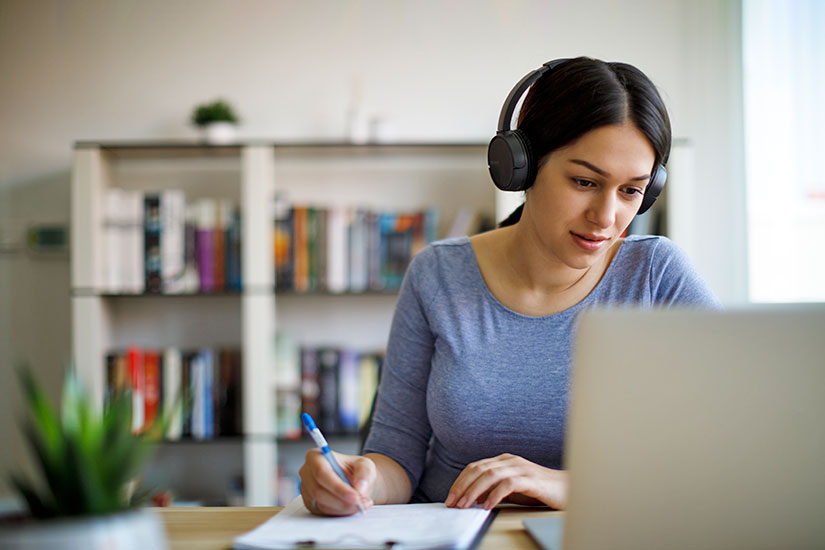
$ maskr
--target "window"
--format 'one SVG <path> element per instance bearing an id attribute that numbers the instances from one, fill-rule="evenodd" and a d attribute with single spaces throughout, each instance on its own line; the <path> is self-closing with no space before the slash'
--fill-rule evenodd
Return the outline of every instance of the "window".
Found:
<path id="1" fill-rule="evenodd" d="M 825 31 L 825 3 L 820 0 L 743 0 L 743 75 L 748 224 L 750 300 L 756 302 L 786 302 L 825 301 Z"/>

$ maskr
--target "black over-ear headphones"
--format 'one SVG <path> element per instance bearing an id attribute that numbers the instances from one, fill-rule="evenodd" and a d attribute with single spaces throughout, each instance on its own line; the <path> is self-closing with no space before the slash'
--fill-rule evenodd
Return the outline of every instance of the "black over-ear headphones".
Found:
<path id="1" fill-rule="evenodd" d="M 537 162 L 526 134 L 521 129 L 511 129 L 511 122 L 516 107 L 520 99 L 529 87 L 542 75 L 569 60 L 565 58 L 547 62 L 521 79 L 510 92 L 502 108 L 499 118 L 497 132 L 488 146 L 488 167 L 493 181 L 498 188 L 504 191 L 523 191 L 530 187 L 535 180 L 537 169 Z M 651 178 L 646 188 L 642 204 L 637 214 L 642 214 L 652 206 L 664 187 L 667 177 L 667 173 L 664 164 L 659 164 L 653 171 Z"/>

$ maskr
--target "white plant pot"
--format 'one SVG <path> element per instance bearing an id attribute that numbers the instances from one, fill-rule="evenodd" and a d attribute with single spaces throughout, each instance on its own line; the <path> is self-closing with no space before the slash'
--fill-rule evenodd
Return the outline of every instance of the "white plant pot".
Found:
<path id="1" fill-rule="evenodd" d="M 236 125 L 228 122 L 215 122 L 207 125 L 204 129 L 204 137 L 207 142 L 211 144 L 222 145 L 232 143 L 236 140 Z"/>
<path id="2" fill-rule="evenodd" d="M 0 550 L 41 550 L 58 548 L 70 550 L 166 550 L 168 546 L 165 529 L 161 520 L 152 510 L 144 509 L 103 516 L 99 516 L 26 521 L 14 526 L 0 524 Z"/>

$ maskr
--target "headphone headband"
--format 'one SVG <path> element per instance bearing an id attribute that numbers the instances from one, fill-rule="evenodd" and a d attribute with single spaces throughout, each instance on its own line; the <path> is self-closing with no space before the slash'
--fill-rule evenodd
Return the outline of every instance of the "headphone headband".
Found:
<path id="1" fill-rule="evenodd" d="M 567 58 L 550 61 L 545 63 L 541 67 L 530 72 L 517 83 L 510 92 L 507 97 L 502 108 L 499 119 L 497 132 L 499 133 L 511 130 L 512 118 L 519 100 L 528 88 L 545 73 L 555 68 L 555 67 L 568 60 Z"/>

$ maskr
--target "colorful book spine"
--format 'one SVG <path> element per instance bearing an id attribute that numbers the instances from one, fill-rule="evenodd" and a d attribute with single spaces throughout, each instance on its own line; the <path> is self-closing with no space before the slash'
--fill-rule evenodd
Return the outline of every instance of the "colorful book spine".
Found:
<path id="1" fill-rule="evenodd" d="M 347 291 L 348 283 L 347 226 L 349 213 L 347 207 L 335 206 L 328 211 L 327 222 L 327 289 L 334 294 Z"/>
<path id="2" fill-rule="evenodd" d="M 226 281 L 227 289 L 234 291 L 240 291 L 242 287 L 241 282 L 241 227 L 240 210 L 233 207 L 230 219 L 229 226 L 226 231 Z"/>
<path id="3" fill-rule="evenodd" d="M 200 283 L 199 287 L 201 292 L 214 292 L 216 288 L 215 273 L 214 241 L 216 218 L 216 202 L 211 199 L 201 199 L 198 203 L 198 210 L 196 232 L 197 264 Z"/>
<path id="4" fill-rule="evenodd" d="M 293 289 L 298 292 L 306 292 L 309 288 L 309 259 L 308 236 L 309 229 L 308 224 L 308 208 L 304 206 L 295 206 L 293 209 L 294 263 L 293 270 Z"/>
<path id="5" fill-rule="evenodd" d="M 320 392 L 319 397 L 319 408 L 318 425 L 324 433 L 340 433 L 341 429 L 339 409 L 339 353 L 337 349 L 329 348 L 318 349 L 319 381 Z"/>
<path id="6" fill-rule="evenodd" d="M 127 366 L 132 394 L 132 429 L 133 433 L 140 433 L 144 425 L 144 397 L 145 385 L 143 363 L 141 351 L 135 347 L 130 347 L 127 351 Z"/>
<path id="7" fill-rule="evenodd" d="M 174 347 L 169 347 L 164 350 L 162 365 L 163 383 L 163 413 L 168 422 L 165 438 L 172 441 L 181 439 L 183 428 L 183 412 L 182 389 L 183 378 L 182 373 L 182 360 L 181 351 Z"/>
<path id="8" fill-rule="evenodd" d="M 206 408 L 205 403 L 205 363 L 201 354 L 197 353 L 191 358 L 190 365 L 190 379 L 191 409 L 191 436 L 195 439 L 202 440 L 206 438 L 205 413 Z"/>
<path id="9" fill-rule="evenodd" d="M 315 349 L 309 348 L 301 348 L 301 405 L 303 412 L 306 412 L 314 418 L 320 418 L 319 411 L 319 403 L 320 387 L 319 372 L 318 355 Z"/>
<path id="10" fill-rule="evenodd" d="M 276 288 L 280 290 L 289 290 L 293 288 L 294 274 L 294 245 L 293 222 L 293 210 L 286 201 L 277 198 L 274 207 L 275 213 L 273 243 L 274 249 Z"/>
<path id="11" fill-rule="evenodd" d="M 117 352 L 111 352 L 106 355 L 106 378 L 107 382 L 104 397 L 104 402 L 105 406 L 109 405 L 115 397 L 119 396 L 129 389 L 130 382 L 125 354 Z"/>
<path id="12" fill-rule="evenodd" d="M 359 391 L 359 354 L 352 350 L 341 350 L 338 356 L 338 403 L 339 429 L 341 433 L 356 433 L 359 426 L 359 402 L 360 398 Z"/>
<path id="13" fill-rule="evenodd" d="M 307 262 L 307 281 L 306 290 L 310 291 L 318 289 L 319 285 L 320 261 L 319 263 L 319 220 L 318 209 L 310 206 L 307 210 L 306 254 Z"/>
<path id="14" fill-rule="evenodd" d="M 215 381 L 215 360 L 214 351 L 208 348 L 201 351 L 201 356 L 203 359 L 203 384 L 202 388 L 203 396 L 202 401 L 203 409 L 203 438 L 210 439 L 214 437 L 215 429 L 215 413 L 214 409 Z"/>
<path id="15" fill-rule="evenodd" d="M 151 427 L 157 419 L 161 404 L 162 388 L 160 353 L 154 350 L 146 350 L 143 352 L 144 362 L 145 392 L 144 397 L 144 423 L 143 430 L 145 431 Z"/>
<path id="16" fill-rule="evenodd" d="M 144 201 L 144 259 L 145 281 L 145 293 L 161 293 L 163 290 L 162 286 L 161 263 L 161 202 L 160 195 L 156 193 L 145 194 Z"/>
<path id="17" fill-rule="evenodd" d="M 124 202 L 124 286 L 124 292 L 135 293 L 139 294 L 145 292 L 145 277 L 144 258 L 145 254 L 144 237 L 144 206 L 143 193 L 139 191 L 125 191 L 123 196 Z"/>
<path id="18" fill-rule="evenodd" d="M 186 211 L 185 196 L 183 191 L 178 189 L 170 189 L 162 192 L 160 196 L 161 240 L 161 274 L 163 290 L 166 293 L 180 293 L 185 291 L 185 269 Z"/>

